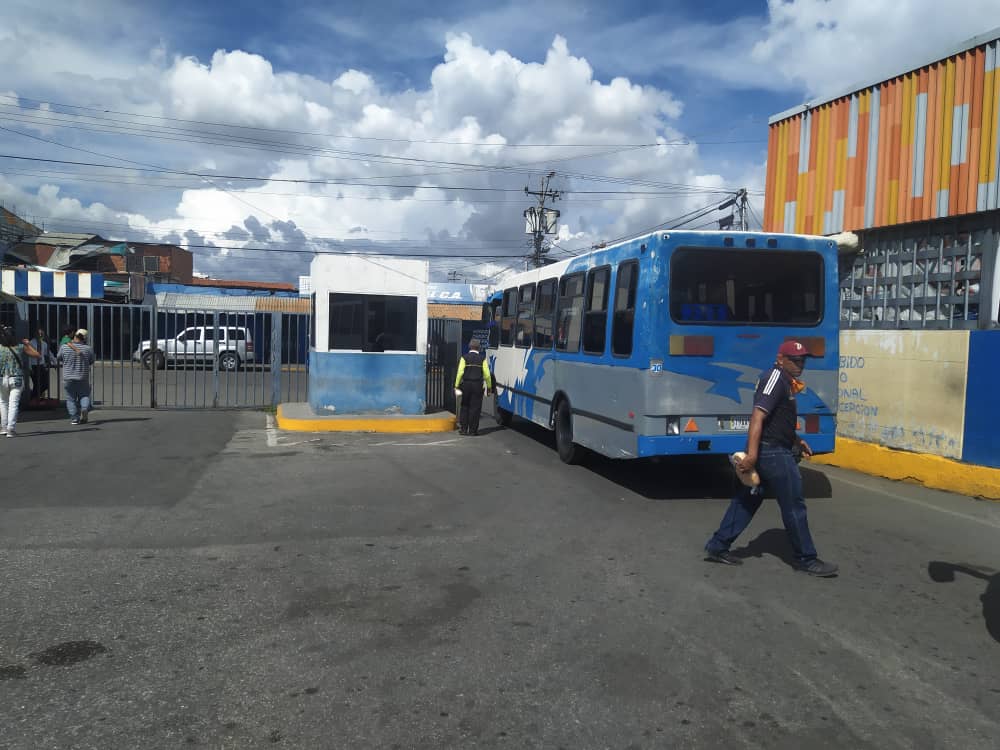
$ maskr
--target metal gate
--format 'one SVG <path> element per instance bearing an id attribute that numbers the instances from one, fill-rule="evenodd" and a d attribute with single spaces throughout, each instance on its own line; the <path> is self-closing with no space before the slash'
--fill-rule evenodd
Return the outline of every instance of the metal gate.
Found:
<path id="1" fill-rule="evenodd" d="M 20 302 L 15 304 L 18 334 L 31 339 L 40 333 L 48 340 L 53 354 L 58 350 L 60 339 L 84 327 L 97 357 L 92 373 L 93 400 L 104 407 L 232 408 L 258 407 L 307 400 L 310 315 L 305 313 L 273 312 L 235 312 L 207 309 L 159 310 L 153 305 L 127 305 L 100 303 Z M 47 371 L 49 396 L 62 397 L 58 367 Z"/>
<path id="2" fill-rule="evenodd" d="M 456 406 L 454 387 L 462 345 L 462 321 L 453 319 L 428 319 L 428 328 L 426 367 L 426 408 L 427 412 L 444 411 L 455 412 Z"/>

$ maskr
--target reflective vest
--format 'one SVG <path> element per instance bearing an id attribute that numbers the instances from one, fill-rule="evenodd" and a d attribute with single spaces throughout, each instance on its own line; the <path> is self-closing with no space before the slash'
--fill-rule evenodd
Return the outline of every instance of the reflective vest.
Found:
<path id="1" fill-rule="evenodd" d="M 473 350 L 462 356 L 465 363 L 462 380 L 462 385 L 481 385 L 483 381 L 483 359 L 481 355 Z"/>

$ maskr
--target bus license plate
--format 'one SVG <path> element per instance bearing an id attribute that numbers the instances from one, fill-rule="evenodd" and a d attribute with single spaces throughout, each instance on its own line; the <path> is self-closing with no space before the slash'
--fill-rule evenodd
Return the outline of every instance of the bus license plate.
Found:
<path id="1" fill-rule="evenodd" d="M 721 429 L 732 431 L 741 431 L 745 432 L 749 430 L 750 421 L 749 417 L 734 417 L 736 418 L 722 419 L 721 422 Z"/>

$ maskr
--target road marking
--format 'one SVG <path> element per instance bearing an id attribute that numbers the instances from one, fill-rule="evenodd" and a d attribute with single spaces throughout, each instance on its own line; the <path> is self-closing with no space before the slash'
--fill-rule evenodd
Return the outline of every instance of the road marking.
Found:
<path id="1" fill-rule="evenodd" d="M 416 442 L 407 442 L 387 441 L 369 444 L 372 447 L 396 446 L 413 447 L 435 446 L 446 445 L 450 445 L 461 441 L 457 438 L 443 440 L 414 443 Z"/>
<path id="2" fill-rule="evenodd" d="M 267 429 L 266 427 L 267 443 L 268 447 L 273 448 L 278 447 L 278 431 L 276 427 L 276 422 L 274 416 L 268 413 L 267 418 Z"/>
<path id="3" fill-rule="evenodd" d="M 972 515 L 939 507 L 931 503 L 902 495 L 841 477 L 835 477 L 836 480 L 844 482 L 863 489 L 874 491 L 899 500 L 916 505 L 945 514 L 980 523 L 991 527 L 1000 529 L 1000 522 L 996 522 L 989 519 L 977 517 Z"/>

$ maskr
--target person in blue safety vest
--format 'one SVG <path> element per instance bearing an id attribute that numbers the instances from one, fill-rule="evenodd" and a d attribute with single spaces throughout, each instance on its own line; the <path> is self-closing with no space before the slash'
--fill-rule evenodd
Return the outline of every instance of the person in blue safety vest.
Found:
<path id="1" fill-rule="evenodd" d="M 461 357 L 455 382 L 456 396 L 461 396 L 461 406 L 459 412 L 459 425 L 461 434 L 477 436 L 484 392 L 492 388 L 492 382 L 488 364 L 480 352 L 480 341 L 474 337 L 469 343 L 469 352 Z"/>

